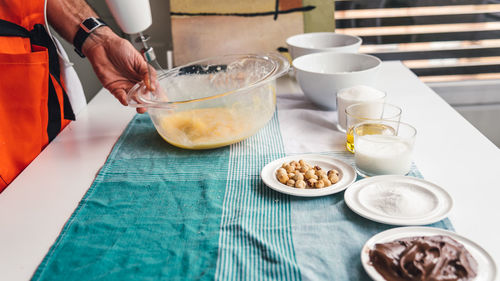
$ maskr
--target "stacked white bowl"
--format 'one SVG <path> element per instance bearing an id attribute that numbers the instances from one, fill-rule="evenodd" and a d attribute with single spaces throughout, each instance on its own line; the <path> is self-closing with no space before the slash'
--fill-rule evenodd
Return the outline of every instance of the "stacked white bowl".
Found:
<path id="1" fill-rule="evenodd" d="M 373 56 L 357 53 L 362 42 L 360 37 L 330 32 L 320 32 L 295 35 L 287 39 L 289 50 L 293 60 L 293 65 L 297 80 L 306 97 L 321 108 L 329 110 L 336 110 L 336 92 L 341 89 L 358 85 L 364 85 L 373 87 L 377 86 L 377 76 L 381 62 L 379 59 Z"/>

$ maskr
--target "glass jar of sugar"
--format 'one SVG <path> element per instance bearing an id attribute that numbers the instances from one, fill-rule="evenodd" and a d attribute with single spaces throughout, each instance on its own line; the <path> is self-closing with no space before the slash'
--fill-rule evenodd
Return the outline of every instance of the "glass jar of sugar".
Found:
<path id="1" fill-rule="evenodd" d="M 342 132 L 346 132 L 346 120 L 345 109 L 349 106 L 356 103 L 371 101 L 378 102 L 384 102 L 386 95 L 386 93 L 370 87 L 362 85 L 358 85 L 351 87 L 342 89 L 337 92 L 337 108 L 338 116 L 337 129 Z"/>
<path id="2" fill-rule="evenodd" d="M 353 128 L 355 152 L 354 158 L 357 172 L 363 176 L 390 175 L 404 175 L 408 174 L 411 168 L 412 156 L 416 135 L 416 129 L 407 123 L 391 121 L 371 121 L 360 123 Z M 392 133 L 387 135 L 388 130 L 383 133 L 379 133 L 365 134 L 365 130 L 362 129 L 368 125 L 381 125 L 393 128 Z M 376 124 L 371 123 L 376 122 Z"/>

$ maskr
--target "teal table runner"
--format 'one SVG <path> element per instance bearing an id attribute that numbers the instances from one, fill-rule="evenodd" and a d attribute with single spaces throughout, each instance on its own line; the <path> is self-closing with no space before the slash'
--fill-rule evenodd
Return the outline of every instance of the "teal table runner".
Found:
<path id="1" fill-rule="evenodd" d="M 317 198 L 300 198 L 277 193 L 264 185 L 260 179 L 260 171 L 265 164 L 285 155 L 276 113 L 269 124 L 252 137 L 240 143 L 219 149 L 200 151 L 181 150 L 168 144 L 157 134 L 148 115 L 136 115 L 117 143 L 95 180 L 33 276 L 33 280 L 296 280 L 370 280 L 363 269 L 360 260 L 360 248 L 373 234 L 394 227 L 366 220 L 349 210 L 343 199 L 343 193 Z M 354 162 L 351 153 L 326 153 L 349 163 Z M 450 229 L 451 225 L 447 219 L 431 226 Z M 421 177 L 413 167 L 411 175 Z"/>

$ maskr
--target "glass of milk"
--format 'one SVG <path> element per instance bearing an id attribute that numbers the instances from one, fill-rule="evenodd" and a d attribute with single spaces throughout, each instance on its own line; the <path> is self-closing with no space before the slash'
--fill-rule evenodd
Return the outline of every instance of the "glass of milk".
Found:
<path id="1" fill-rule="evenodd" d="M 412 154 L 414 147 L 416 135 L 416 129 L 409 124 L 397 121 L 388 121 L 381 120 L 377 121 L 369 121 L 358 124 L 353 129 L 356 150 L 354 154 L 356 170 L 363 177 L 381 175 L 405 175 L 409 173 L 412 162 Z M 384 133 L 372 133 L 368 134 L 362 129 L 367 125 L 381 125 L 392 128 L 392 134 Z"/>
<path id="2" fill-rule="evenodd" d="M 400 107 L 387 103 L 375 101 L 371 101 L 367 102 L 353 104 L 347 107 L 345 110 L 347 130 L 346 135 L 346 149 L 354 154 L 355 150 L 355 146 L 354 142 L 353 129 L 355 125 L 368 121 L 374 121 L 371 123 L 367 123 L 357 131 L 362 131 L 366 134 L 393 134 L 393 128 L 377 122 L 375 121 L 395 121 L 399 122 L 401 116 L 402 110 Z"/>
<path id="3" fill-rule="evenodd" d="M 377 102 L 384 102 L 386 95 L 386 93 L 370 87 L 361 85 L 351 87 L 342 89 L 337 92 L 337 106 L 338 116 L 337 129 L 342 132 L 346 132 L 347 127 L 346 122 L 346 116 L 345 111 L 347 107 L 351 105 L 356 103 L 372 101 Z"/>

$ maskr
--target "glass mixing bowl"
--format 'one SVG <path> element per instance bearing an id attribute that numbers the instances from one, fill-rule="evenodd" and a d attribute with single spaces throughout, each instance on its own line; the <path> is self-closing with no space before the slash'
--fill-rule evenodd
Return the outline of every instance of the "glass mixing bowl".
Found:
<path id="1" fill-rule="evenodd" d="M 289 67 L 288 60 L 278 54 L 266 54 L 262 55 L 228 55 L 206 59 L 172 69 L 159 72 L 157 81 L 156 90 L 152 92 L 147 89 L 143 82 L 137 84 L 128 92 L 128 101 L 130 106 L 137 107 L 146 107 L 157 131 L 166 141 L 175 146 L 190 149 L 207 149 L 219 147 L 238 142 L 253 135 L 271 119 L 275 111 L 276 101 L 276 79 L 286 73 Z"/>

